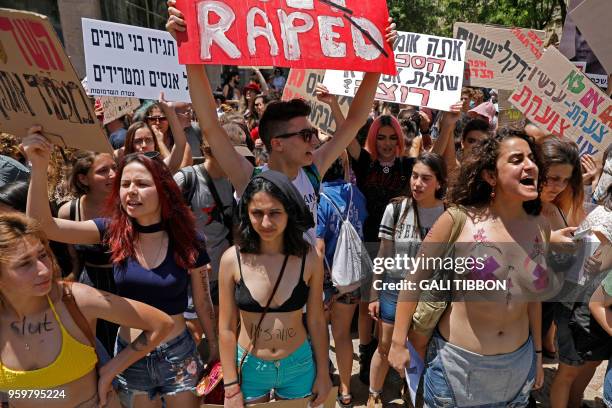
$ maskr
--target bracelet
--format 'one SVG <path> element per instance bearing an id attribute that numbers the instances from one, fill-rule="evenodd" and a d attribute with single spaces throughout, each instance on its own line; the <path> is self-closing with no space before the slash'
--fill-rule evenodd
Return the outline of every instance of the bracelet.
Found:
<path id="1" fill-rule="evenodd" d="M 227 399 L 231 399 L 235 397 L 239 394 L 241 393 L 241 389 L 239 387 L 238 390 L 234 393 L 230 395 L 228 395 L 226 394 L 224 398 Z"/>
<path id="2" fill-rule="evenodd" d="M 535 350 L 535 353 L 537 354 L 541 354 L 544 352 L 541 350 Z"/>
<path id="3" fill-rule="evenodd" d="M 234 385 L 240 384 L 239 383 L 238 379 L 235 380 L 227 383 L 224 383 L 224 388 L 228 388 Z"/>

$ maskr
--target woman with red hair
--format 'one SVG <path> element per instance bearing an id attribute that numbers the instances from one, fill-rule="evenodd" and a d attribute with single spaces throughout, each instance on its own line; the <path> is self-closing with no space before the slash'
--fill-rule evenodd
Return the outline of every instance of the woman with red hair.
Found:
<path id="1" fill-rule="evenodd" d="M 32 162 L 32 173 L 28 199 L 27 213 L 38 220 L 49 239 L 72 244 L 95 244 L 103 242 L 109 246 L 117 292 L 121 296 L 140 301 L 161 310 L 170 315 L 173 321 L 173 328 L 154 351 L 130 366 L 117 377 L 122 404 L 127 407 L 151 406 L 151 401 L 163 395 L 167 407 L 199 406 L 194 391 L 203 368 L 196 346 L 186 327 L 183 315 L 187 305 L 187 285 L 190 278 L 196 311 L 211 345 L 211 359 L 218 359 L 214 326 L 214 314 L 210 298 L 207 273 L 208 257 L 195 232 L 193 215 L 186 205 L 170 171 L 156 152 L 138 153 L 125 155 L 119 164 L 108 203 L 109 217 L 83 221 L 75 221 L 53 218 L 46 203 L 47 166 L 52 145 L 41 135 L 41 126 L 33 126 L 23 142 L 28 157 Z M 133 348 L 148 344 L 151 340 L 142 331 L 122 326 L 119 330 L 115 349 L 117 353 L 128 347 Z"/>

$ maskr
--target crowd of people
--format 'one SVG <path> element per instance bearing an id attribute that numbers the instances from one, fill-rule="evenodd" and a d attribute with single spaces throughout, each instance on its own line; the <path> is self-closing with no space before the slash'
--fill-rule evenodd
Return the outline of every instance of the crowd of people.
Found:
<path id="1" fill-rule="evenodd" d="M 496 90 L 463 87 L 460 99 L 446 112 L 374 101 L 380 74 L 366 73 L 345 117 L 336 98 L 320 83 L 315 91 L 318 101 L 329 106 L 335 120 L 334 134 L 323 134 L 309 122 L 311 106 L 302 99 L 278 100 L 287 79 L 279 68 L 267 78 L 255 67 L 249 83 L 241 88 L 239 73 L 231 71 L 222 87 L 213 91 L 203 65 L 186 65 L 192 103 L 148 102 L 133 114 L 106 125 L 113 153 L 62 150 L 44 137 L 45 129 L 34 122 L 22 140 L 2 133 L 0 147 L 0 401 L 8 406 L 91 407 L 197 407 L 204 400 L 234 407 L 276 400 L 310 398 L 312 407 L 324 404 L 336 380 L 338 406 L 352 408 L 353 329 L 358 332 L 359 380 L 368 390 L 367 408 L 383 407 L 382 387 L 393 369 L 403 378 L 415 359 L 425 363 L 415 405 L 431 407 L 524 407 L 536 404 L 531 393 L 544 385 L 543 358 L 559 359 L 550 390 L 550 406 L 580 408 L 583 394 L 600 363 L 609 364 L 601 398 L 612 408 L 612 142 L 599 160 L 580 153 L 574 141 L 549 135 L 528 122 L 509 128 L 498 122 Z M 169 33 L 186 30 L 183 15 L 169 0 Z M 465 282 L 503 282 L 493 290 L 476 290 Z M 452 259 L 454 267 L 429 266 L 427 259 Z M 330 359 L 330 333 L 334 341 L 338 376 Z M 397 35 L 391 21 L 385 39 L 392 44 Z M 422 282 L 439 282 L 439 287 L 425 287 Z M 397 263 L 408 258 L 422 263 Z"/>

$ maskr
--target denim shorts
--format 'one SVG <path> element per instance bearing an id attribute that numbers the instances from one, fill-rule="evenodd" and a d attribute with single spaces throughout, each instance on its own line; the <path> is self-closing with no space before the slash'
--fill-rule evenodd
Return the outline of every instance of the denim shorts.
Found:
<path id="1" fill-rule="evenodd" d="M 612 408 L 612 358 L 608 362 L 607 372 L 605 377 L 604 384 L 603 398 L 607 408 Z"/>
<path id="2" fill-rule="evenodd" d="M 283 399 L 297 399 L 307 397 L 311 395 L 316 373 L 313 354 L 310 343 L 307 339 L 299 348 L 285 358 L 278 360 L 262 360 L 250 354 L 245 358 L 242 368 L 242 381 L 241 388 L 245 402 L 248 402 L 269 395 L 273 389 L 276 397 Z M 236 361 L 238 366 L 245 350 L 238 344 Z"/>
<path id="3" fill-rule="evenodd" d="M 447 343 L 436 330 L 427 352 L 427 361 L 424 380 L 424 400 L 427 407 L 455 407 L 462 408 L 477 407 L 481 408 L 524 407 L 528 405 L 530 392 L 535 381 L 536 367 L 535 351 L 531 337 L 516 351 L 500 355 L 484 356 Z"/>
<path id="4" fill-rule="evenodd" d="M 381 320 L 385 323 L 394 324 L 399 291 L 395 291 L 381 290 L 379 298 L 379 312 Z"/>
<path id="5" fill-rule="evenodd" d="M 160 345 L 143 358 L 137 361 L 116 377 L 119 385 L 119 394 L 122 404 L 126 407 L 133 407 L 134 395 L 147 394 L 151 400 L 157 395 L 173 395 L 186 391 L 194 391 L 203 371 L 203 364 L 197 351 L 196 346 L 189 332 L 186 329 L 183 333 L 166 343 Z M 116 355 L 130 345 L 118 336 L 115 349 Z"/>

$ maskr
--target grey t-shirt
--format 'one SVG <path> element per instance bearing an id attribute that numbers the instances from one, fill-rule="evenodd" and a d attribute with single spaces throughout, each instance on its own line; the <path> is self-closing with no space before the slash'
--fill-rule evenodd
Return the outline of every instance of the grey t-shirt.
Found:
<path id="1" fill-rule="evenodd" d="M 210 281 L 214 281 L 218 280 L 219 267 L 220 259 L 224 251 L 229 247 L 229 243 L 226 238 L 229 231 L 223 223 L 220 215 L 223 211 L 223 208 L 218 208 L 201 170 L 201 166 L 194 166 L 195 171 L 197 178 L 196 188 L 191 203 L 191 207 L 196 219 L 196 229 L 205 239 L 207 252 L 211 260 L 212 273 L 210 277 Z M 233 191 L 232 186 L 227 178 L 221 178 L 213 179 L 211 178 L 224 207 L 233 206 Z M 179 171 L 173 176 L 181 190 L 185 181 L 184 175 Z"/>

